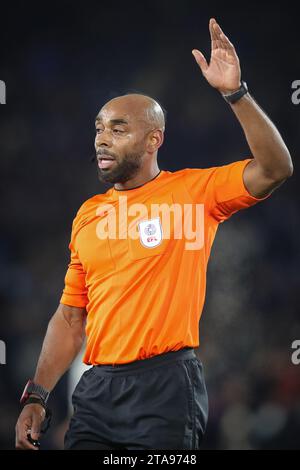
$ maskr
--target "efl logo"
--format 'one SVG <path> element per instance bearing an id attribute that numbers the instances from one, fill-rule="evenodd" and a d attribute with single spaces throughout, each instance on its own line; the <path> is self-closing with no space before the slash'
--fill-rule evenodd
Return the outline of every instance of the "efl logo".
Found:
<path id="1" fill-rule="evenodd" d="M 291 99 L 293 104 L 296 105 L 300 104 L 300 80 L 294 80 L 292 84 L 292 89 L 296 89 L 295 90 L 292 94 L 292 95 Z"/>
<path id="2" fill-rule="evenodd" d="M 163 238 L 162 234 L 162 230 L 159 217 L 155 219 L 140 222 L 138 225 L 140 236 L 140 240 L 142 244 L 146 247 L 150 248 L 155 247 L 161 243 Z"/>
<path id="3" fill-rule="evenodd" d="M 4 341 L 0 340 L 0 364 L 2 365 L 6 364 L 6 345 Z"/>
<path id="4" fill-rule="evenodd" d="M 0 104 L 6 104 L 6 86 L 4 81 L 0 80 Z"/>

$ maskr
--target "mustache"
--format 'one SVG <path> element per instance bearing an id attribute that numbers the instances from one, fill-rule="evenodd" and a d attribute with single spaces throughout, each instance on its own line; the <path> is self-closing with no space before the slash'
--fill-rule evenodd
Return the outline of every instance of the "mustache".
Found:
<path id="1" fill-rule="evenodd" d="M 98 156 L 105 154 L 110 156 L 116 159 L 116 156 L 108 151 L 104 149 L 101 149 L 94 153 L 93 153 L 91 157 L 90 158 L 90 162 L 92 163 L 96 161 Z"/>

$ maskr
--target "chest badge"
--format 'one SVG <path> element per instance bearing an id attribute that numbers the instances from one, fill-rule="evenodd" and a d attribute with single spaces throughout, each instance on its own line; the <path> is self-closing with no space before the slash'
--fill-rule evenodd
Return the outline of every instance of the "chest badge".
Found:
<path id="1" fill-rule="evenodd" d="M 142 245 L 148 248 L 152 248 L 158 246 L 162 241 L 163 237 L 161 224 L 159 216 L 156 218 L 147 220 L 139 223 L 138 226 L 140 238 L 140 241 Z"/>

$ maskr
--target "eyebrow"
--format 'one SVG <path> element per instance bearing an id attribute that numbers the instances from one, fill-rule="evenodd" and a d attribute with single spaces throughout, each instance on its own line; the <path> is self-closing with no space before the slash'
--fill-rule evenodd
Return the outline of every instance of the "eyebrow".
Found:
<path id="1" fill-rule="evenodd" d="M 128 125 L 130 123 L 124 119 L 118 118 L 120 119 L 111 119 L 109 122 L 112 124 L 124 124 Z M 96 121 L 96 124 L 102 122 L 102 119 L 98 117 L 97 117 L 95 121 Z"/>

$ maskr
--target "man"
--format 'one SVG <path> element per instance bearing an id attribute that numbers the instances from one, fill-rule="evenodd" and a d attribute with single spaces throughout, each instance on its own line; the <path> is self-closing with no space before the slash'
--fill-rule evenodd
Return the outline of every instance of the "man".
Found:
<path id="1" fill-rule="evenodd" d="M 249 207 L 266 198 L 292 174 L 293 168 L 290 155 L 277 129 L 249 94 L 242 78 L 236 50 L 213 17 L 209 24 L 213 51 L 209 65 L 200 51 L 192 50 L 193 55 L 208 83 L 221 93 L 228 102 L 244 130 L 253 157 L 223 166 L 205 169 L 184 169 L 174 173 L 158 170 L 157 153 L 164 140 L 164 114 L 159 104 L 149 97 L 137 94 L 121 96 L 106 103 L 97 115 L 95 146 L 100 178 L 114 185 L 104 194 L 96 195 L 83 204 L 74 219 L 70 245 L 71 259 L 65 280 L 65 288 L 58 308 L 49 324 L 33 382 L 28 385 L 22 400 L 23 408 L 16 426 L 16 448 L 21 449 L 38 449 L 33 444 L 39 437 L 48 395 L 79 352 L 86 332 L 87 340 L 84 362 L 94 366 L 84 373 L 73 394 L 74 413 L 65 440 L 65 449 L 198 449 L 206 427 L 208 408 L 202 365 L 193 349 L 199 345 L 198 325 L 205 297 L 205 274 L 210 251 L 218 225 L 238 210 Z M 173 207 L 168 218 L 152 209 Z M 189 225 L 192 219 L 198 228 L 194 233 Z M 191 242 L 191 231 L 197 241 Z"/>

